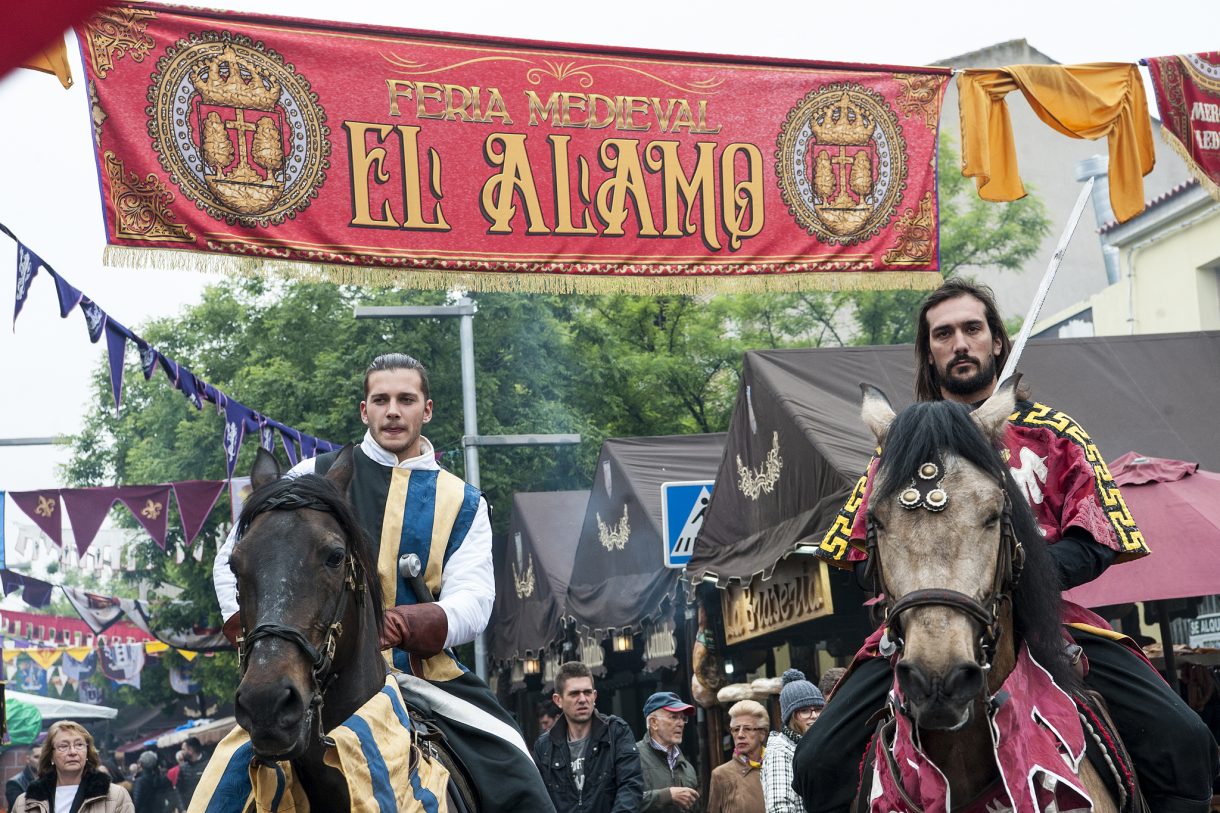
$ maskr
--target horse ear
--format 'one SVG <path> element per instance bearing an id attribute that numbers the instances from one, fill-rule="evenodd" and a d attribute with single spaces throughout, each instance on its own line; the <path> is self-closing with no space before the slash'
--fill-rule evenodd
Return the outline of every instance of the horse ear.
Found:
<path id="1" fill-rule="evenodd" d="M 260 446 L 257 451 L 255 461 L 251 471 L 251 486 L 255 490 L 279 479 L 282 473 L 279 463 L 273 454 Z"/>
<path id="2" fill-rule="evenodd" d="M 1014 411 L 1016 399 L 1016 391 L 1022 374 L 1017 373 L 1007 379 L 998 386 L 993 394 L 970 415 L 988 439 L 998 441 L 1004 431 L 1009 417 Z"/>
<path id="3" fill-rule="evenodd" d="M 861 415 L 865 424 L 873 433 L 879 445 L 884 445 L 884 440 L 890 426 L 895 417 L 895 412 L 887 396 L 879 389 L 869 384 L 864 383 L 860 385 L 863 397 Z"/>
<path id="4" fill-rule="evenodd" d="M 354 472 L 354 445 L 349 443 L 341 450 L 325 475 L 339 490 L 341 494 L 346 494 Z"/>

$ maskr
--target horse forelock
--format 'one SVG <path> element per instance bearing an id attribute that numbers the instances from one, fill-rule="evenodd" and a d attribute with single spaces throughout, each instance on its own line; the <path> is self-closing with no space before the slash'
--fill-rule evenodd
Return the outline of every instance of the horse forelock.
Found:
<path id="1" fill-rule="evenodd" d="M 311 474 L 279 479 L 253 492 L 244 504 L 236 524 L 239 540 L 247 532 L 257 517 L 270 511 L 283 511 L 285 516 L 291 516 L 297 508 L 308 508 L 323 511 L 333 517 L 347 542 L 348 550 L 355 560 L 363 576 L 366 595 L 373 604 L 375 619 L 379 632 L 383 623 L 384 605 L 381 582 L 371 555 L 371 545 L 349 502 L 327 478 Z M 301 521 L 308 521 L 303 513 Z"/>
<path id="2" fill-rule="evenodd" d="M 1025 554 L 1024 572 L 1012 592 L 1015 633 L 1028 647 L 1035 660 L 1042 664 L 1063 687 L 1074 687 L 1078 682 L 1064 655 L 1061 618 L 1061 598 L 1058 571 L 1034 514 L 999 453 L 971 418 L 969 408 L 950 400 L 915 403 L 897 415 L 890 426 L 878 465 L 875 488 L 869 499 L 875 505 L 894 498 L 916 477 L 919 467 L 930 461 L 945 466 L 959 460 L 971 463 L 1003 488 L 1007 494 L 1013 531 Z"/>

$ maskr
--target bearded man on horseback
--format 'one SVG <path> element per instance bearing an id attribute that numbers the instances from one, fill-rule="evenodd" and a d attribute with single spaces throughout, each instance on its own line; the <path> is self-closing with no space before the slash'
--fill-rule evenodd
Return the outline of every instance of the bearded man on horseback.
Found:
<path id="1" fill-rule="evenodd" d="M 1083 429 L 1064 413 L 1020 396 L 1005 433 L 1002 454 L 1041 526 L 1065 590 L 1093 580 L 1112 564 L 1140 557 L 1149 552 L 1097 448 Z M 1144 660 L 1134 653 L 1096 615 L 1065 601 L 1063 619 L 1089 664 L 1084 684 L 1105 697 L 1115 724 L 1131 755 L 1145 800 L 1155 813 L 1203 813 L 1209 809 L 1218 748 L 1207 727 Z M 929 296 L 919 312 L 916 345 L 916 396 L 919 401 L 952 400 L 976 407 L 994 392 L 1012 346 L 989 288 L 951 278 Z M 794 757 L 794 786 L 809 813 L 848 810 L 859 786 L 861 759 L 873 730 L 872 719 L 883 706 L 893 681 L 889 660 L 878 652 L 879 632 L 869 639 L 849 674 L 838 684 L 817 725 L 801 738 Z M 877 463 L 874 458 L 819 548 L 819 554 L 843 568 L 864 559 L 867 504 Z"/>
<path id="2" fill-rule="evenodd" d="M 365 372 L 361 419 L 368 428 L 360 444 L 354 448 L 353 472 L 347 494 L 371 545 L 386 603 L 381 644 L 388 665 L 399 669 L 398 682 L 404 698 L 440 728 L 480 795 L 480 811 L 549 811 L 553 808 L 519 730 L 482 680 L 456 660 L 451 648 L 471 641 L 487 626 L 495 596 L 488 503 L 479 491 L 439 466 L 431 443 L 422 434 L 423 425 L 431 421 L 433 408 L 425 366 L 408 354 L 390 353 L 376 357 Z M 240 632 L 236 579 L 228 563 L 238 536 L 236 527 L 216 556 L 213 577 L 228 636 L 232 642 Z M 340 453 L 334 452 L 301 461 L 287 475 L 326 474 Z M 399 564 L 411 555 L 418 573 Z"/>

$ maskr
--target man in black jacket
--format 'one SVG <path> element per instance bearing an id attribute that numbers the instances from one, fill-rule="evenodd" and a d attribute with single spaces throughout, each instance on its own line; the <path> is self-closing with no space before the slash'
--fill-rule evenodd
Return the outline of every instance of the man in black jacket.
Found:
<path id="1" fill-rule="evenodd" d="M 533 747 L 533 755 L 555 808 L 564 813 L 638 813 L 643 793 L 643 781 L 640 759 L 634 736 L 628 724 L 617 716 L 600 714 L 595 708 L 596 694 L 590 669 L 580 661 L 562 664 L 557 673 L 553 700 L 563 713 L 552 728 L 538 738 Z"/>
<path id="2" fill-rule="evenodd" d="M 37 776 L 40 748 L 32 747 L 27 756 L 27 763 L 21 772 L 7 780 L 5 788 L 5 793 L 7 804 L 6 809 L 11 810 L 18 796 L 25 792 L 30 784 Z"/>

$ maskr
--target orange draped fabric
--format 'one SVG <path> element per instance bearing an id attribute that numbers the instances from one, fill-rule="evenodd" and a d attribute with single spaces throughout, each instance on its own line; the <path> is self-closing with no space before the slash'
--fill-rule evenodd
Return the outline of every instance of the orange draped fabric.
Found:
<path id="1" fill-rule="evenodd" d="M 1019 89 L 1040 119 L 1059 132 L 1072 137 L 1088 139 L 1108 138 L 1111 206 L 1120 223 L 1144 210 L 1143 176 L 1152 170 L 1155 160 L 1150 121 L 1142 80 L 1134 63 L 1101 63 L 1084 65 L 1022 65 L 996 69 L 966 70 L 958 76 L 961 121 L 963 175 L 974 178 L 981 198 L 993 201 L 1012 201 L 1026 195 L 1019 176 L 1010 119 L 1004 96 Z"/>

